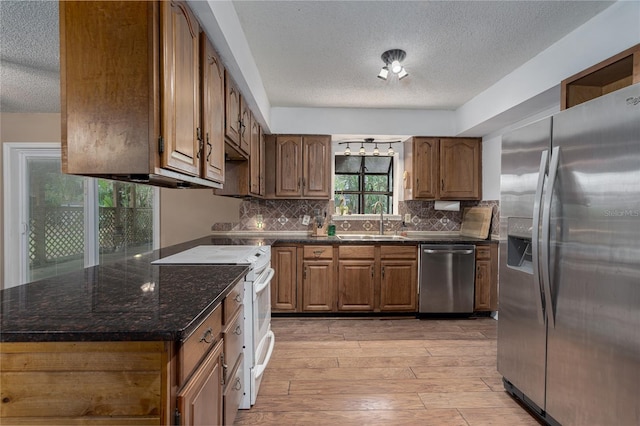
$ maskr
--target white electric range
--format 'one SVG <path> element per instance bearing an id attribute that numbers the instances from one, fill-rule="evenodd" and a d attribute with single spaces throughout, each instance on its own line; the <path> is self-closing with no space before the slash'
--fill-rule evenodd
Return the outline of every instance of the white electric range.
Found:
<path id="1" fill-rule="evenodd" d="M 263 374 L 272 354 L 275 342 L 275 337 L 271 329 L 271 307 L 270 284 L 275 271 L 270 267 L 271 253 L 271 246 L 221 245 L 201 245 L 184 251 L 152 262 L 154 264 L 210 264 L 247 265 L 251 267 L 244 279 L 244 361 L 243 370 L 244 378 L 242 386 L 245 391 L 240 405 L 240 409 L 248 409 L 255 403 Z"/>

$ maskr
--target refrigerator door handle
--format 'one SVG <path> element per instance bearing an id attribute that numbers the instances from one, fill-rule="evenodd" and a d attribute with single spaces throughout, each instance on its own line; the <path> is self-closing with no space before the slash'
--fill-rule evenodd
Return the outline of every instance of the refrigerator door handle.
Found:
<path id="1" fill-rule="evenodd" d="M 537 316 L 540 324 L 544 325 L 543 292 L 540 277 L 540 261 L 539 250 L 540 244 L 539 237 L 541 204 L 543 196 L 543 187 L 548 168 L 548 150 L 542 151 L 533 208 L 532 245 L 532 261 L 534 293 L 538 295 L 535 299 Z"/>
<path id="2" fill-rule="evenodd" d="M 545 295 L 545 302 L 549 326 L 555 329 L 555 313 L 553 307 L 553 300 L 551 290 L 550 263 L 549 255 L 550 247 L 550 219 L 551 203 L 553 194 L 553 190 L 557 176 L 560 152 L 559 147 L 555 147 L 552 151 L 549 167 L 549 175 L 544 200 L 544 207 L 542 217 L 542 251 L 541 255 L 542 259 L 542 278 Z"/>

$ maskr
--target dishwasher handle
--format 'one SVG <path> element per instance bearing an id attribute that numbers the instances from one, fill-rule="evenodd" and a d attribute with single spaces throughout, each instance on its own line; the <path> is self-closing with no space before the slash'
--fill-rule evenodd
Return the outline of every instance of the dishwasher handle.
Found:
<path id="1" fill-rule="evenodd" d="M 469 254 L 473 254 L 473 249 L 465 249 L 461 250 L 449 249 L 442 250 L 438 249 L 423 249 L 423 253 L 430 254 L 463 254 L 467 255 Z"/>

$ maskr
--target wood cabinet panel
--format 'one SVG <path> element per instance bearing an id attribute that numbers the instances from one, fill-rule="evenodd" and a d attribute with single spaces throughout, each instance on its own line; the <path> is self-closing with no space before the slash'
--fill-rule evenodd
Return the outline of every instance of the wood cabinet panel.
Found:
<path id="1" fill-rule="evenodd" d="M 240 93 L 237 88 L 235 83 L 229 73 L 225 71 L 225 136 L 228 142 L 239 150 L 240 146 L 241 133 L 240 108 Z"/>
<path id="2" fill-rule="evenodd" d="M 374 282 L 375 274 L 374 270 L 375 263 L 374 259 L 366 260 L 344 260 L 340 259 L 338 263 L 338 311 L 373 311 L 375 306 L 374 297 Z"/>
<path id="3" fill-rule="evenodd" d="M 303 269 L 302 290 L 302 311 L 311 312 L 332 312 L 335 308 L 335 301 L 334 268 L 334 264 L 332 260 L 305 260 L 302 265 Z"/>
<path id="4" fill-rule="evenodd" d="M 333 246 L 327 245 L 308 245 L 303 247 L 303 257 L 306 259 L 333 259 Z"/>
<path id="5" fill-rule="evenodd" d="M 382 260 L 380 264 L 381 271 L 380 292 L 380 311 L 417 311 L 417 260 Z"/>
<path id="6" fill-rule="evenodd" d="M 181 391 L 177 394 L 177 407 L 181 414 L 180 425 L 187 425 L 192 426 L 210 424 L 222 424 L 223 409 L 222 376 L 222 369 L 221 356 L 223 352 L 223 343 L 221 340 L 209 353 L 201 365 L 196 371 L 195 375 Z"/>
<path id="7" fill-rule="evenodd" d="M 303 136 L 303 173 L 302 177 L 303 197 L 308 198 L 330 198 L 331 178 L 330 173 L 330 166 L 332 154 L 331 152 L 330 137 L 322 136 Z"/>
<path id="8" fill-rule="evenodd" d="M 271 287 L 271 300 L 273 312 L 295 312 L 297 309 L 297 282 L 298 278 L 297 269 L 297 247 L 272 247 L 272 264 L 275 271 Z"/>
<path id="9" fill-rule="evenodd" d="M 251 137 L 251 127 L 252 115 L 250 110 L 243 97 L 240 94 L 240 134 L 239 147 L 242 152 L 248 155 L 250 153 Z"/>
<path id="10" fill-rule="evenodd" d="M 291 197 L 296 198 L 302 196 L 302 137 L 298 136 L 276 136 L 276 167 L 275 171 L 276 175 L 276 184 L 275 193 L 276 197 Z"/>
<path id="11" fill-rule="evenodd" d="M 249 185 L 249 192 L 254 195 L 261 196 L 265 196 L 265 182 L 264 178 L 265 164 L 265 142 L 261 127 L 255 118 L 251 114 L 250 149 L 249 164 L 250 168 Z"/>
<path id="12" fill-rule="evenodd" d="M 438 139 L 432 138 L 416 138 L 414 148 L 415 163 L 418 167 L 414 167 L 414 197 L 419 198 L 437 198 L 438 194 L 438 184 L 439 146 Z"/>
<path id="13" fill-rule="evenodd" d="M 480 245 L 476 246 L 475 292 L 474 311 L 496 311 L 498 307 L 497 282 L 498 268 L 498 248 L 496 243 L 491 245 Z"/>
<path id="14" fill-rule="evenodd" d="M 224 414 L 223 425 L 233 425 L 245 390 L 243 386 L 243 355 L 241 354 L 233 371 L 226 382 L 223 399 L 224 404 Z"/>
<path id="15" fill-rule="evenodd" d="M 192 14 L 185 2 L 172 1 L 170 2 L 161 2 L 161 13 L 163 25 L 162 37 L 163 41 L 164 95 L 162 129 L 164 137 L 165 149 L 162 155 L 162 166 L 197 176 L 200 169 L 197 157 L 201 136 L 200 122 L 199 39 L 200 28 L 198 22 Z"/>
<path id="16" fill-rule="evenodd" d="M 448 138 L 446 139 L 440 139 L 439 160 L 440 181 L 439 196 L 442 199 L 481 199 L 481 145 L 478 139 L 472 138 Z"/>
<path id="17" fill-rule="evenodd" d="M 214 310 L 183 343 L 179 350 L 178 356 L 181 361 L 178 373 L 178 386 L 182 385 L 191 375 L 205 354 L 209 352 L 220 340 L 220 335 L 222 328 L 222 310 L 220 306 Z"/>
<path id="18" fill-rule="evenodd" d="M 210 41 L 206 37 L 205 33 L 201 31 L 202 95 L 202 140 L 199 149 L 199 157 L 203 164 L 204 178 L 224 184 L 225 172 L 224 145 L 224 68 Z"/>

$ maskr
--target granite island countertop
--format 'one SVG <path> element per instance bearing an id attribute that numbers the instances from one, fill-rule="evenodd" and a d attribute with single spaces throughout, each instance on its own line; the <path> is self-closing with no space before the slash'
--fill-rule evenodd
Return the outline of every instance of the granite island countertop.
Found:
<path id="1" fill-rule="evenodd" d="M 151 253 L 105 264 L 3 290 L 0 292 L 1 314 L 0 342 L 82 341 L 179 341 L 187 337 L 213 309 L 219 305 L 235 284 L 241 280 L 248 270 L 248 266 L 204 265 L 152 265 L 151 261 L 161 257 L 161 249 Z M 163 257 L 176 250 L 168 249 Z"/>

